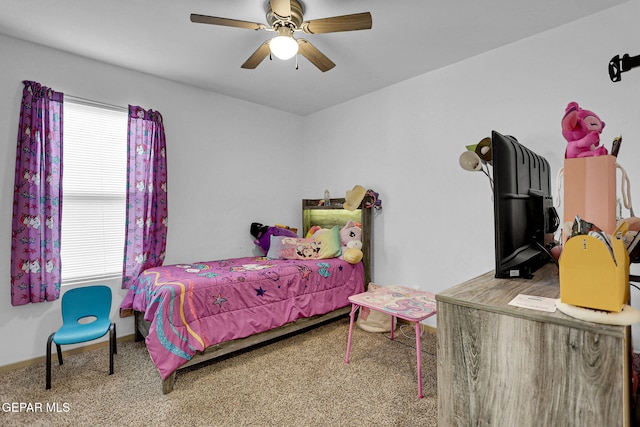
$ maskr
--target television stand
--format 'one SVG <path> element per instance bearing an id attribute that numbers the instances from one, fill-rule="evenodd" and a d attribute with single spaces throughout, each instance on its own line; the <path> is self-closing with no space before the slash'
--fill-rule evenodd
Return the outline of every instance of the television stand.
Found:
<path id="1" fill-rule="evenodd" d="M 437 348 L 438 425 L 448 426 L 477 425 L 517 426 L 534 424 L 544 426 L 631 426 L 630 327 L 599 324 L 577 320 L 558 311 L 551 313 L 512 306 L 507 304 L 519 294 L 559 298 L 559 282 L 557 266 L 548 264 L 538 270 L 532 279 L 498 279 L 490 272 L 437 294 Z"/>

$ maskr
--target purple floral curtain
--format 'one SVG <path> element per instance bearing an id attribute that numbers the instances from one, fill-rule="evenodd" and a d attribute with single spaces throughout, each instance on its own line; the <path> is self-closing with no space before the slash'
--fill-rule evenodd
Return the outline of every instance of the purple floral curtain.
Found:
<path id="1" fill-rule="evenodd" d="M 133 296 L 137 288 L 137 276 L 145 269 L 162 265 L 165 255 L 167 231 L 167 190 L 166 143 L 162 117 L 159 112 L 129 105 L 128 143 L 128 165 L 126 231 L 123 278 L 123 288 L 130 289 L 122 304 L 120 309 L 132 309 Z"/>
<path id="2" fill-rule="evenodd" d="M 57 300 L 60 295 L 61 272 L 60 251 L 60 232 L 62 201 L 62 150 L 63 94 L 32 81 L 23 81 L 24 85 L 17 142 L 15 178 L 14 183 L 11 259 L 11 283 L 12 305 L 16 306 L 31 303 Z"/>

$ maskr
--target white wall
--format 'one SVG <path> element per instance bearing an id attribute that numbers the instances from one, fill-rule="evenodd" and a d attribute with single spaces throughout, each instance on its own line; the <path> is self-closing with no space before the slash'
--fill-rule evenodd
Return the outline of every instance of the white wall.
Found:
<path id="1" fill-rule="evenodd" d="M 284 165 L 300 165 L 303 153 L 276 133 L 268 131 L 272 123 L 289 122 L 291 131 L 299 135 L 302 126 L 299 116 L 293 115 L 154 77 L 74 56 L 0 35 L 0 56 L 2 60 L 0 79 L 0 240 L 0 274 L 5 285 L 0 300 L 0 366 L 44 355 L 47 336 L 61 325 L 60 301 L 13 307 L 10 302 L 10 241 L 16 140 L 23 80 L 34 80 L 66 94 L 120 106 L 132 104 L 155 109 L 163 114 L 167 139 L 170 215 L 167 255 L 167 263 L 187 262 L 253 254 L 254 248 L 249 232 L 250 222 L 255 221 L 266 223 L 300 223 L 301 186 Z M 118 319 L 117 310 L 125 293 L 120 288 L 120 280 L 108 282 L 114 293 L 113 318 L 117 319 L 118 334 L 122 336 L 133 333 L 133 318 Z"/>
<path id="2" fill-rule="evenodd" d="M 250 222 L 300 224 L 300 198 L 321 196 L 326 188 L 337 198 L 357 183 L 380 192 L 384 209 L 374 217 L 375 281 L 386 284 L 403 284 L 438 292 L 493 268 L 493 212 L 489 186 L 485 176 L 464 172 L 458 165 L 458 157 L 465 145 L 475 143 L 495 130 L 516 136 L 521 142 L 548 159 L 554 172 L 561 168 L 565 143 L 560 132 L 560 121 L 567 103 L 573 100 L 598 113 L 607 124 L 602 137 L 605 142 L 622 133 L 624 141 L 619 160 L 629 171 L 635 195 L 640 184 L 640 172 L 633 162 L 640 157 L 640 106 L 637 99 L 640 69 L 623 74 L 622 83 L 611 83 L 607 73 L 607 63 L 614 54 L 640 54 L 638 21 L 640 0 L 635 1 L 528 39 L 418 77 L 306 117 L 295 116 L 0 36 L 0 55 L 3 59 L 0 107 L 0 243 L 0 276 L 5 278 L 5 297 L 0 296 L 0 366 L 43 355 L 47 336 L 59 323 L 59 302 L 11 307 L 8 287 L 12 188 L 21 81 L 28 78 L 72 95 L 118 105 L 132 103 L 162 111 L 167 132 L 170 196 L 170 226 L 167 263 L 243 255 L 253 250 L 247 230 Z M 295 131 L 306 135 L 303 149 L 265 131 L 273 120 L 288 120 Z M 118 319 L 120 336 L 134 332 L 130 319 Z M 305 169 L 304 181 L 298 183 L 290 177 L 301 175 L 295 165 Z M 123 295 L 118 283 L 112 283 L 118 305 Z M 264 159 L 276 157 L 279 165 L 264 167 Z M 632 290 L 635 307 L 639 292 Z"/>
<path id="3" fill-rule="evenodd" d="M 607 123 L 601 138 L 609 148 L 614 137 L 622 133 L 623 141 L 619 162 L 628 170 L 637 202 L 636 212 L 640 215 L 640 115 L 640 69 L 624 72 L 621 82 L 612 83 L 608 76 L 608 62 L 616 54 L 640 55 L 638 20 L 640 1 L 634 1 L 622 6 L 395 85 L 305 118 L 306 158 L 313 158 L 317 152 L 337 154 L 332 157 L 333 170 L 331 174 L 306 175 L 305 193 L 321 195 L 325 187 L 342 194 L 356 184 L 375 189 L 383 200 L 383 208 L 374 221 L 374 280 L 383 284 L 401 284 L 437 292 L 494 268 L 493 207 L 488 179 L 480 173 L 465 172 L 457 164 L 465 145 L 479 142 L 494 130 L 511 135 L 549 161 L 553 170 L 552 186 L 556 185 L 555 174 L 562 165 L 566 142 L 561 135 L 560 122 L 568 102 L 575 101 L 598 114 Z M 633 301 L 640 302 L 640 292 L 632 288 Z M 436 318 L 426 321 L 435 326 Z"/>

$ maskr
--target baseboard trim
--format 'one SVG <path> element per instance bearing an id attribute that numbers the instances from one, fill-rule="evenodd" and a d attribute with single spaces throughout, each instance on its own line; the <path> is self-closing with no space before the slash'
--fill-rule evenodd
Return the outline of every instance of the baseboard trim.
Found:
<path id="1" fill-rule="evenodd" d="M 0 374 L 24 368 L 35 365 L 43 365 L 46 361 L 46 356 L 41 356 L 39 357 L 14 363 L 8 365 L 0 366 Z M 82 347 L 66 350 L 63 349 L 63 357 L 81 353 L 108 346 L 108 340 L 94 343 Z M 423 333 L 427 332 L 436 334 L 437 328 L 425 324 L 421 324 L 421 329 Z M 130 334 L 117 339 L 118 342 L 128 342 L 135 341 L 135 334 Z M 398 324 L 402 324 L 411 325 L 411 323 L 402 319 L 398 319 Z M 54 354 L 56 349 L 51 349 Z"/>
<path id="2" fill-rule="evenodd" d="M 31 359 L 14 363 L 8 365 L 0 366 L 0 374 L 36 365 L 44 365 L 46 362 L 46 355 Z M 62 346 L 63 352 L 63 358 L 68 356 L 82 353 L 108 346 L 109 342 L 108 340 L 89 344 L 85 346 L 66 350 Z M 124 342 L 131 342 L 135 340 L 135 333 L 117 338 L 117 343 Z M 52 344 L 52 359 L 56 359 L 55 352 L 55 348 Z"/>

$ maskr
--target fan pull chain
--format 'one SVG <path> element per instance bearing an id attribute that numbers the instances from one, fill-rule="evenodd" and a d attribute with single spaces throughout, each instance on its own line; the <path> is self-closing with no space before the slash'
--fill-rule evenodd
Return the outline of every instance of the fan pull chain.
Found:
<path id="1" fill-rule="evenodd" d="M 296 60 L 296 64 L 295 69 L 297 70 L 299 69 L 298 64 L 298 57 L 296 54 L 295 58 Z"/>

